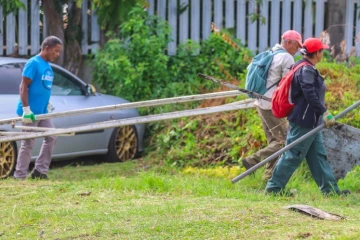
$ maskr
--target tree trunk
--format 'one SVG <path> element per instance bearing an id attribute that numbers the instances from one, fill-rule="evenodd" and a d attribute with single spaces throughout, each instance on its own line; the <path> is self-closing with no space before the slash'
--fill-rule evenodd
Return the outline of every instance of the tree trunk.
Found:
<path id="1" fill-rule="evenodd" d="M 61 66 L 63 66 L 64 60 L 64 48 L 66 47 L 64 33 L 64 27 L 62 9 L 62 4 L 60 0 L 43 0 L 44 13 L 46 18 L 47 34 L 49 36 L 55 36 L 61 39 L 62 40 L 64 45 L 62 49 L 61 53 L 59 57 L 56 61 L 55 63 Z"/>
<path id="2" fill-rule="evenodd" d="M 76 4 L 75 0 L 68 0 L 68 8 L 67 15 L 63 15 L 63 5 L 61 0 L 43 0 L 44 11 L 46 18 L 47 31 L 48 35 L 53 35 L 59 37 L 63 42 L 63 46 L 62 51 L 59 57 L 55 63 L 65 68 L 76 75 L 80 72 L 79 71 L 81 65 L 82 55 L 81 48 L 79 42 L 81 42 L 81 10 Z"/>
<path id="3" fill-rule="evenodd" d="M 346 17 L 346 1 L 344 0 L 328 0 L 328 8 L 326 20 L 326 24 L 327 28 L 330 38 L 330 45 L 333 46 L 334 50 L 333 55 L 336 56 L 341 51 L 340 44 L 343 39 L 344 41 L 344 33 Z"/>
<path id="4" fill-rule="evenodd" d="M 74 74 L 78 76 L 81 65 L 82 59 L 82 53 L 80 44 L 81 40 L 81 10 L 74 1 L 69 1 L 68 10 L 68 24 L 65 31 L 66 46 L 65 51 L 65 58 L 64 67 Z"/>

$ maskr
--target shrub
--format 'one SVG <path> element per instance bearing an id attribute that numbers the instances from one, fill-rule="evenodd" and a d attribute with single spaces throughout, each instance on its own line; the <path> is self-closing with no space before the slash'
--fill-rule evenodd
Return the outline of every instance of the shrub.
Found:
<path id="1" fill-rule="evenodd" d="M 150 17 L 138 6 L 129 13 L 131 19 L 121 25 L 119 34 L 112 33 L 110 40 L 105 44 L 104 48 L 95 55 L 93 76 L 94 80 L 99 86 L 104 93 L 121 96 L 131 101 L 135 101 L 151 99 L 158 95 L 161 90 L 165 86 L 167 77 L 167 67 L 169 58 L 165 53 L 165 49 L 170 40 L 166 37 L 170 34 L 170 29 L 167 23 L 158 19 L 156 16 Z"/>
<path id="2" fill-rule="evenodd" d="M 244 87 L 244 77 L 251 54 L 249 50 L 242 46 L 239 40 L 235 40 L 239 47 L 235 48 L 223 41 L 220 36 L 213 34 L 206 40 L 199 43 L 189 41 L 179 46 L 175 56 L 168 56 L 166 50 L 170 41 L 169 37 L 170 29 L 166 22 L 154 16 L 148 16 L 140 6 L 130 12 L 130 20 L 121 25 L 119 34 L 113 34 L 111 40 L 106 43 L 104 48 L 95 55 L 94 66 L 94 81 L 99 85 L 103 92 L 123 97 L 131 101 L 136 101 L 163 98 L 213 91 L 219 86 L 196 76 L 199 72 L 229 81 Z M 153 159 L 177 166 L 193 166 L 238 164 L 238 159 L 251 154 L 261 148 L 265 146 L 266 142 L 259 118 L 255 110 L 251 109 L 241 111 L 178 119 L 166 122 L 150 123 L 153 132 L 147 151 L 152 151 L 149 155 L 149 159 Z M 328 87 L 328 92 L 326 96 L 327 106 L 335 115 L 359 99 L 359 93 L 355 90 L 359 87 L 360 67 L 356 64 L 336 64 L 330 61 L 324 61 L 317 66 L 321 73 L 326 76 L 325 80 Z M 142 111 L 143 114 L 163 112 L 179 110 L 198 106 L 198 102 L 184 105 L 168 105 Z M 360 110 L 356 109 L 339 121 L 360 128 Z M 356 63 L 356 59 L 351 60 Z"/>
<path id="3" fill-rule="evenodd" d="M 246 59 L 250 52 L 244 47 L 236 49 L 223 41 L 221 37 L 214 34 L 208 39 L 200 43 L 189 41 L 179 46 L 175 56 L 168 56 L 166 51 L 168 44 L 172 41 L 169 37 L 170 29 L 166 21 L 160 19 L 156 16 L 150 16 L 139 5 L 129 13 L 129 20 L 121 25 L 119 34 L 109 33 L 111 38 L 95 56 L 93 63 L 94 67 L 93 78 L 104 93 L 120 96 L 132 101 L 137 101 L 195 94 L 211 90 L 219 86 L 196 76 L 199 72 L 228 80 L 230 75 L 235 78 L 242 74 L 248 63 Z"/>

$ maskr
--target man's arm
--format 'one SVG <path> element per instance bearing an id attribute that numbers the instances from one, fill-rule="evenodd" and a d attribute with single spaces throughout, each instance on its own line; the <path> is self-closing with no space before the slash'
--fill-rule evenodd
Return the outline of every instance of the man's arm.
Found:
<path id="1" fill-rule="evenodd" d="M 28 90 L 29 86 L 31 83 L 31 79 L 23 76 L 22 79 L 19 89 L 20 92 L 20 96 L 23 107 L 25 107 L 29 106 L 28 101 Z"/>
<path id="2" fill-rule="evenodd" d="M 22 79 L 22 81 L 19 88 L 20 88 L 20 96 L 23 106 L 23 112 L 22 119 L 23 123 L 33 123 L 36 121 L 36 117 L 32 111 L 31 110 L 28 101 L 28 90 L 29 86 L 31 83 L 31 79 L 23 76 Z"/>

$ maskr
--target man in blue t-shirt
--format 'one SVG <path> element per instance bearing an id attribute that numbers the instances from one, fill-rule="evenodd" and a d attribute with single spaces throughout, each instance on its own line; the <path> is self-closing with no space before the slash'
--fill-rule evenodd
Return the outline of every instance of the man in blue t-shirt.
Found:
<path id="1" fill-rule="evenodd" d="M 43 127 L 55 128 L 51 120 L 52 119 L 36 120 L 36 115 L 48 113 L 48 108 L 54 75 L 49 62 L 54 62 L 60 54 L 63 45 L 61 40 L 54 36 L 50 36 L 45 38 L 41 46 L 41 53 L 31 58 L 26 64 L 23 71 L 21 84 L 20 85 L 20 99 L 18 104 L 16 113 L 20 116 L 22 116 L 23 126 Z M 56 141 L 56 136 L 47 136 L 44 140 L 38 157 L 35 162 L 35 166 L 29 177 L 35 179 L 47 179 L 47 174 L 51 161 L 51 157 Z M 17 161 L 16 170 L 14 174 L 14 178 L 19 179 L 25 179 L 27 175 L 28 170 L 31 159 L 32 150 L 36 139 L 28 139 L 22 140 Z"/>

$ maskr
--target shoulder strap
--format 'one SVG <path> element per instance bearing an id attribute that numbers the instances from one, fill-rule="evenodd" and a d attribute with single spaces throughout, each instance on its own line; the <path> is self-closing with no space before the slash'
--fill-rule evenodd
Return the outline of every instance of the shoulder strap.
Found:
<path id="1" fill-rule="evenodd" d="M 288 52 L 284 49 L 280 48 L 274 51 L 270 50 L 274 55 L 278 53 L 284 52 Z"/>
<path id="2" fill-rule="evenodd" d="M 279 80 L 272 85 L 268 88 L 266 89 L 268 90 L 275 86 L 276 85 L 278 85 L 280 83 L 281 79 Z"/>
<path id="3" fill-rule="evenodd" d="M 311 65 L 311 64 L 305 61 L 303 62 L 302 62 L 296 66 L 295 65 L 290 69 L 294 72 L 295 72 L 300 68 L 306 65 Z"/>
<path id="4" fill-rule="evenodd" d="M 287 52 L 285 49 L 279 48 L 281 49 L 274 50 L 276 51 L 268 50 L 271 51 L 273 55 L 278 54 L 276 53 Z M 281 80 L 280 78 L 280 80 L 276 82 L 268 88 L 266 89 L 268 90 L 275 86 L 276 85 L 278 85 Z"/>
<path id="5" fill-rule="evenodd" d="M 312 65 L 307 62 L 303 62 L 299 64 L 295 67 L 295 65 L 292 65 L 291 69 L 290 67 L 290 71 L 294 71 L 292 72 L 294 73 L 300 68 L 306 65 Z M 276 85 L 280 83 L 281 79 L 275 83 L 268 88 L 267 88 L 268 90 L 275 86 Z"/>

